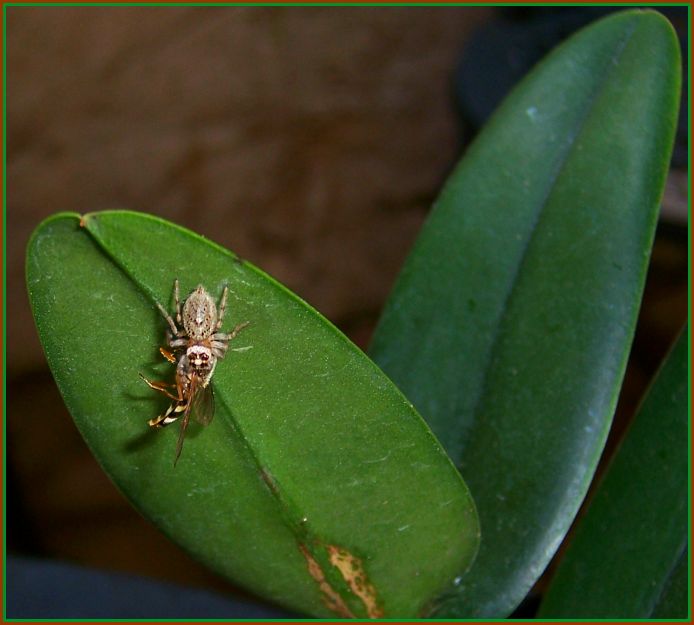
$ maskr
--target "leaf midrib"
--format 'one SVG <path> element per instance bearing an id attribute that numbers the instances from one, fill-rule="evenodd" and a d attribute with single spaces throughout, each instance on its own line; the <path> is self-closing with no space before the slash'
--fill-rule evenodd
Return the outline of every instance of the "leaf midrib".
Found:
<path id="1" fill-rule="evenodd" d="M 484 362 L 482 380 L 477 387 L 478 391 L 472 405 L 472 424 L 478 420 L 480 409 L 489 389 L 489 379 L 493 361 L 499 348 L 501 328 L 514 296 L 517 292 L 517 286 L 530 249 L 536 234 L 537 228 L 558 180 L 570 156 L 573 152 L 578 138 L 581 134 L 596 102 L 604 89 L 611 74 L 616 71 L 616 67 L 636 29 L 637 25 L 633 23 L 616 47 L 615 51 L 606 62 L 607 68 L 586 103 L 585 109 L 576 126 L 576 130 L 567 142 L 564 150 L 558 157 L 552 173 L 548 179 L 547 187 L 540 202 L 531 227 L 524 241 L 519 260 L 493 327 L 493 335 Z M 460 457 L 455 460 L 460 468 L 466 443 L 465 436 L 470 431 L 467 427 L 462 434 L 463 440 L 459 440 Z M 461 415 L 463 400 L 459 399 L 454 414 Z"/>
<path id="2" fill-rule="evenodd" d="M 312 529 L 299 507 L 289 499 L 272 472 L 265 468 L 253 446 L 249 444 L 249 438 L 244 435 L 242 425 L 235 419 L 224 392 L 216 386 L 216 401 L 223 406 L 225 418 L 223 421 L 231 436 L 238 440 L 245 453 L 252 461 L 256 469 L 256 477 L 259 489 L 263 489 L 269 493 L 276 505 L 282 523 L 294 537 L 298 553 L 302 545 L 321 566 L 323 573 L 333 589 L 342 588 L 340 575 L 331 567 L 326 566 L 326 556 L 322 547 L 330 541 L 321 537 Z M 130 271 L 128 267 L 118 256 L 113 254 L 103 242 L 88 228 L 84 228 L 92 240 L 103 252 L 153 304 L 158 301 L 154 293 Z M 241 260 L 238 256 L 211 241 L 199 237 L 207 244 L 211 245 L 232 259 Z M 332 331 L 354 350 L 359 349 L 331 324 Z M 275 283 L 295 300 L 307 306 L 294 294 L 279 283 Z M 77 219 L 86 220 L 90 215 L 73 214 Z M 262 475 L 267 475 L 272 482 L 273 488 L 265 482 Z M 246 265 L 261 275 L 262 271 L 252 265 Z M 178 227 L 182 232 L 189 234 L 188 230 Z M 310 577 L 308 567 L 304 573 Z M 341 596 L 349 603 L 349 597 Z M 316 315 L 321 315 L 311 308 Z"/>

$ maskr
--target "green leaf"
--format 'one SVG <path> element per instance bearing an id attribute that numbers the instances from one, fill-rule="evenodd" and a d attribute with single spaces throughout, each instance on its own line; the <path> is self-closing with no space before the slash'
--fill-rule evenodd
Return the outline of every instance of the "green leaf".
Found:
<path id="1" fill-rule="evenodd" d="M 552 581 L 540 610 L 541 618 L 630 619 L 654 618 L 658 612 L 670 618 L 687 618 L 687 595 L 686 590 L 688 518 L 688 332 L 684 331 L 666 361 L 620 446 L 596 492 L 585 515 L 579 520 L 575 535 Z M 682 593 L 682 574 L 685 582 Z"/>
<path id="2" fill-rule="evenodd" d="M 319 314 L 255 267 L 193 233 L 148 215 L 118 211 L 87 215 L 61 214 L 42 223 L 34 234 L 28 249 L 27 282 L 35 318 L 51 369 L 74 420 L 102 466 L 132 503 L 174 540 L 213 569 L 253 591 L 294 610 L 320 616 L 413 616 L 474 557 L 479 536 L 474 504 L 454 466 L 411 405 L 374 364 Z M 174 368 L 159 355 L 167 323 L 155 307 L 155 301 L 171 307 L 173 280 L 179 277 L 183 296 L 202 283 L 216 298 L 228 284 L 229 298 L 224 328 L 251 321 L 231 344 L 226 358 L 218 364 L 213 380 L 217 407 L 215 419 L 207 429 L 192 423 L 177 467 L 172 467 L 179 425 L 152 431 L 146 421 L 164 411 L 168 400 L 148 388 L 137 375 L 172 381 Z"/>
<path id="3" fill-rule="evenodd" d="M 689 574 L 690 569 L 688 552 L 688 546 L 682 550 L 676 563 L 664 583 L 661 594 L 651 612 L 650 619 L 688 619 L 691 612 L 689 598 L 690 581 Z"/>
<path id="4" fill-rule="evenodd" d="M 483 539 L 477 560 L 468 573 L 441 600 L 436 617 L 502 617 L 510 613 L 534 584 L 563 538 L 589 485 L 610 425 L 632 337 L 674 134 L 679 90 L 679 46 L 667 21 L 655 12 L 628 11 L 607 18 L 579 32 L 545 59 L 510 95 L 468 151 L 446 185 L 402 271 L 376 332 L 370 354 L 420 411 L 459 467 L 477 503 Z"/>

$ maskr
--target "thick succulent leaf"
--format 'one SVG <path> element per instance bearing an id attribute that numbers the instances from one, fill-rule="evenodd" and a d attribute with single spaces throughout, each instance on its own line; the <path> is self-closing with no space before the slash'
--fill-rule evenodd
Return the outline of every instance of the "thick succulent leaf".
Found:
<path id="1" fill-rule="evenodd" d="M 657 213 L 673 139 L 679 87 L 678 45 L 670 25 L 658 13 L 633 11 L 611 16 L 585 29 L 554 51 L 513 91 L 471 147 L 447 183 L 403 269 L 375 334 L 371 354 L 420 411 L 460 468 L 478 506 L 483 539 L 476 563 L 443 598 L 434 615 L 441 617 L 501 617 L 509 614 L 531 588 L 564 536 L 584 496 L 606 438 L 634 330 Z"/>
<path id="2" fill-rule="evenodd" d="M 613 459 L 585 514 L 579 521 L 575 535 L 553 579 L 540 610 L 542 618 L 645 619 L 656 617 L 656 613 L 672 618 L 687 618 L 687 594 L 681 592 L 681 576 L 686 582 L 688 501 L 688 333 L 684 332 L 666 361 Z"/>
<path id="3" fill-rule="evenodd" d="M 89 215 L 62 214 L 48 220 L 36 230 L 28 249 L 27 280 L 34 315 L 51 369 L 74 420 L 103 468 L 139 510 L 188 551 L 215 570 L 259 594 L 299 612 L 322 616 L 414 616 L 475 554 L 479 537 L 475 510 L 468 491 L 452 463 L 408 401 L 369 359 L 314 310 L 253 266 L 207 240 L 155 217 L 117 210 Z M 210 427 L 191 424 L 177 467 L 172 467 L 179 424 L 152 431 L 146 421 L 165 410 L 168 400 L 145 385 L 137 374 L 172 381 L 174 368 L 158 354 L 167 327 L 154 302 L 171 307 L 173 280 L 179 277 L 183 296 L 202 283 L 217 298 L 227 284 L 230 292 L 224 328 L 251 321 L 232 342 L 226 358 L 218 364 L 213 380 L 217 413 Z"/>

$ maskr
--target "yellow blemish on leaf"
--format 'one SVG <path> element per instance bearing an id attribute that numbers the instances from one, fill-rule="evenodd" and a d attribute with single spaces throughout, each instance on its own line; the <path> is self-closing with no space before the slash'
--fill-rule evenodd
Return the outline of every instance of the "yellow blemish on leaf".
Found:
<path id="1" fill-rule="evenodd" d="M 350 610 L 340 595 L 328 583 L 320 566 L 303 544 L 299 544 L 299 549 L 306 560 L 309 573 L 318 584 L 325 604 L 331 610 L 342 617 L 349 618 L 355 618 L 355 616 Z"/>
<path id="2" fill-rule="evenodd" d="M 360 598 L 366 609 L 369 618 L 381 618 L 383 615 L 383 609 L 378 605 L 376 591 L 375 587 L 369 582 L 363 567 L 361 559 L 357 558 L 345 549 L 332 545 L 328 545 L 327 550 L 331 564 L 337 568 L 355 596 Z"/>

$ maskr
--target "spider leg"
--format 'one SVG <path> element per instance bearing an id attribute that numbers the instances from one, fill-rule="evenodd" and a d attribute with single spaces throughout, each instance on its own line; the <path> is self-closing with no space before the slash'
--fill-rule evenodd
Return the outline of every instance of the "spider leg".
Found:
<path id="1" fill-rule="evenodd" d="M 218 332 L 214 334 L 210 337 L 212 341 L 223 342 L 227 342 L 235 338 L 241 330 L 250 325 L 249 321 L 239 324 L 233 329 L 231 333 L 222 333 Z"/>
<path id="2" fill-rule="evenodd" d="M 241 330 L 250 325 L 250 321 L 247 321 L 237 325 L 228 336 L 228 340 L 230 341 L 234 339 L 238 334 Z"/>
<path id="3" fill-rule="evenodd" d="M 174 336 L 175 335 L 179 335 L 179 331 L 174 321 L 167 311 L 163 308 L 159 302 L 154 302 L 159 310 L 169 325 Z"/>
<path id="4" fill-rule="evenodd" d="M 211 350 L 212 348 L 212 352 L 217 358 L 221 359 L 225 357 L 226 353 L 226 346 L 222 347 L 218 347 L 213 344 Z"/>
<path id="5" fill-rule="evenodd" d="M 219 307 L 219 314 L 217 322 L 215 328 L 215 332 L 222 327 L 223 320 L 226 309 L 227 300 L 228 292 L 228 288 L 229 287 L 225 286 L 220 300 Z"/>
<path id="6" fill-rule="evenodd" d="M 181 307 L 179 295 L 179 282 L 176 277 L 174 284 L 174 295 L 176 314 L 176 320 L 179 325 L 183 324 L 182 323 Z"/>
<path id="7" fill-rule="evenodd" d="M 185 346 L 188 342 L 187 339 L 183 338 L 178 338 L 174 339 L 173 337 L 169 337 L 169 346 L 174 349 Z"/>

